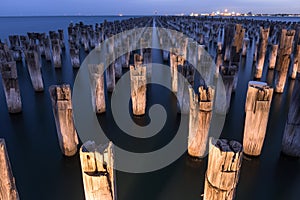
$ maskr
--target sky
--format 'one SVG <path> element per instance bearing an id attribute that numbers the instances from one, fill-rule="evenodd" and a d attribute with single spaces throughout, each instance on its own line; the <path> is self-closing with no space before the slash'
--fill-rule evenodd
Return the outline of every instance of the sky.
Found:
<path id="1" fill-rule="evenodd" d="M 129 15 L 152 15 L 156 10 L 158 14 L 179 14 L 183 13 L 187 14 L 194 13 L 205 13 L 215 11 L 224 11 L 225 8 L 231 11 L 239 12 L 243 13 L 251 11 L 254 13 L 285 13 L 300 14 L 300 0 L 0 0 L 0 16 L 41 16 L 56 15 L 116 15 L 120 14 Z"/>

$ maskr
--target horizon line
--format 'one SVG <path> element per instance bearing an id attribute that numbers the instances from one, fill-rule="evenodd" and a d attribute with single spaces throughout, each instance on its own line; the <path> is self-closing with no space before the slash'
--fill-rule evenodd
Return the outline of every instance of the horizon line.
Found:
<path id="1" fill-rule="evenodd" d="M 97 14 L 93 15 L 78 14 L 62 15 L 0 15 L 0 18 L 11 17 L 133 17 L 152 16 L 177 16 L 181 15 L 186 16 L 190 16 L 191 13 L 187 14 L 185 13 L 181 13 L 179 14 L 113 14 L 101 15 Z M 295 13 L 271 13 L 273 14 L 267 13 L 253 13 L 253 15 L 269 15 L 273 16 L 278 15 L 292 15 L 296 16 L 296 15 L 300 16 L 300 12 L 299 14 Z M 245 17 L 243 16 L 227 16 L 230 17 Z M 223 16 L 216 16 L 219 17 L 225 17 Z M 199 13 L 194 13 L 195 14 L 201 14 Z M 204 13 L 207 14 L 211 14 L 209 13 Z M 242 14 L 246 14 L 248 13 L 244 13 Z M 208 17 L 212 17 L 214 16 L 210 16 Z M 201 17 L 200 15 L 198 16 Z M 252 16 L 247 16 L 250 17 Z"/>

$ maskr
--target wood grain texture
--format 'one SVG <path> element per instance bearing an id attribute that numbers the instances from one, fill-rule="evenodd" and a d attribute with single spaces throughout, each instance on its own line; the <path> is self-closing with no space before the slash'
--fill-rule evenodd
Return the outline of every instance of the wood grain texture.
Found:
<path id="1" fill-rule="evenodd" d="M 246 114 L 244 130 L 244 136 L 243 143 L 244 153 L 249 155 L 256 156 L 260 155 L 263 145 L 267 127 L 269 114 L 273 93 L 273 89 L 268 86 L 267 84 L 262 82 L 250 81 L 248 85 L 247 97 L 246 98 L 245 110 Z"/>
<path id="2" fill-rule="evenodd" d="M 171 82 L 171 86 L 172 92 L 177 93 L 178 89 L 178 65 L 183 66 L 184 62 L 184 58 L 179 55 L 179 49 L 175 48 L 171 48 L 170 51 L 170 66 Z"/>
<path id="3" fill-rule="evenodd" d="M 116 185 L 115 173 L 114 166 L 114 158 L 113 145 L 110 141 L 108 144 L 96 146 L 95 142 L 87 141 L 82 146 L 80 149 L 80 158 L 82 171 L 82 175 L 85 194 L 85 200 L 117 200 Z"/>
<path id="4" fill-rule="evenodd" d="M 147 75 L 146 71 L 146 67 L 138 64 L 137 66 L 130 66 L 130 70 L 131 88 L 131 94 L 132 104 L 133 114 L 136 115 L 143 115 L 145 114 L 146 104 L 146 92 L 147 88 L 146 86 L 147 82 L 147 78 L 146 75 Z"/>
<path id="5" fill-rule="evenodd" d="M 205 178 L 204 196 L 203 199 L 206 200 L 230 200 L 234 199 L 236 187 L 238 183 L 241 165 L 242 163 L 242 145 L 235 141 L 229 141 L 222 139 L 216 140 L 210 137 L 210 150 L 208 158 L 208 165 Z"/>
<path id="6" fill-rule="evenodd" d="M 26 58 L 27 66 L 30 76 L 33 87 L 36 92 L 44 91 L 44 87 L 42 75 L 41 70 L 41 62 L 37 51 L 35 50 L 30 50 L 25 52 Z"/>
<path id="7" fill-rule="evenodd" d="M 269 61 L 269 69 L 274 69 L 275 67 L 277 57 L 278 49 L 279 46 L 277 44 L 273 44 L 272 47 L 271 52 L 270 50 Z"/>
<path id="8" fill-rule="evenodd" d="M 266 28 L 260 27 L 260 35 L 258 51 L 259 53 L 257 61 L 256 66 L 255 78 L 260 79 L 262 76 L 263 69 L 266 55 L 267 50 L 268 40 L 269 36 L 270 28 Z"/>
<path id="9" fill-rule="evenodd" d="M 296 79 L 297 74 L 299 66 L 300 58 L 300 45 L 297 45 L 296 51 L 294 55 L 294 61 L 292 69 L 291 76 L 289 76 L 293 79 Z"/>
<path id="10" fill-rule="evenodd" d="M 0 69 L 2 77 L 2 83 L 4 90 L 7 105 L 9 113 L 18 113 L 22 111 L 22 105 L 20 91 L 18 80 L 17 70 L 15 61 L 10 62 L 0 63 Z"/>
<path id="11" fill-rule="evenodd" d="M 152 74 L 152 50 L 150 49 L 144 49 L 143 52 L 144 50 L 143 55 L 143 63 L 146 67 L 147 75 L 147 82 L 151 82 Z"/>
<path id="12" fill-rule="evenodd" d="M 188 88 L 189 86 L 193 86 L 194 82 L 194 79 L 195 69 L 192 65 L 187 62 L 184 62 L 184 65 L 178 65 L 178 80 L 177 99 L 177 109 L 178 113 L 187 114 L 188 114 L 190 109 L 189 92 Z"/>
<path id="13" fill-rule="evenodd" d="M 75 68 L 79 68 L 80 66 L 80 60 L 79 53 L 79 49 L 75 48 L 76 47 L 71 47 L 70 50 L 71 63 L 74 69 Z"/>
<path id="14" fill-rule="evenodd" d="M 5 140 L 0 138 L 0 185 L 0 199 L 3 200 L 19 200 L 19 197 L 15 182 L 15 178 L 13 176 L 9 159 L 6 147 Z"/>
<path id="15" fill-rule="evenodd" d="M 226 24 L 225 27 L 224 40 L 224 44 L 223 48 L 222 53 L 224 56 L 224 61 L 228 61 L 228 63 L 231 59 L 231 50 L 233 45 L 233 41 L 235 32 L 234 29 L 234 25 L 230 24 Z"/>
<path id="16" fill-rule="evenodd" d="M 54 85 L 49 88 L 50 95 L 52 102 L 53 113 L 55 121 L 57 132 L 59 143 L 62 153 L 66 156 L 71 156 L 75 155 L 77 151 L 78 139 L 73 119 L 73 113 L 71 95 L 71 90 L 69 85 Z"/>
<path id="17" fill-rule="evenodd" d="M 202 158 L 205 154 L 207 149 L 208 137 L 212 115 L 214 96 L 215 91 L 212 87 L 204 88 L 202 85 L 199 89 L 199 94 L 195 94 L 195 93 L 192 87 L 189 87 L 190 102 L 189 125 L 188 147 L 188 151 L 189 155 L 193 157 Z"/>
<path id="18" fill-rule="evenodd" d="M 242 26 L 242 24 L 236 24 L 235 29 L 235 34 L 234 39 L 233 46 L 236 47 L 236 53 L 240 53 L 242 49 L 243 42 L 245 34 L 245 30 Z"/>
<path id="19" fill-rule="evenodd" d="M 105 94 L 104 89 L 104 64 L 102 63 L 100 64 L 90 64 L 88 65 L 90 78 L 90 84 L 91 88 L 92 100 L 93 107 L 96 113 L 101 114 L 99 113 L 104 113 L 106 110 Z"/>
<path id="20" fill-rule="evenodd" d="M 245 57 L 247 56 L 247 51 L 249 44 L 250 40 L 247 38 L 245 38 L 243 42 L 242 52 L 242 56 Z"/>
<path id="21" fill-rule="evenodd" d="M 61 55 L 61 51 L 60 40 L 58 39 L 51 39 L 52 49 L 52 55 L 53 63 L 55 68 L 61 68 L 62 66 Z"/>
<path id="22" fill-rule="evenodd" d="M 45 51 L 45 57 L 46 61 L 51 61 L 52 57 L 51 56 L 51 48 L 49 36 L 46 36 L 43 40 Z"/>
<path id="23" fill-rule="evenodd" d="M 292 52 L 293 48 L 293 43 L 295 34 L 295 30 L 289 30 L 283 29 L 281 34 L 281 38 L 279 48 L 277 61 L 276 66 L 275 83 L 275 92 L 278 93 L 283 93 L 286 81 L 288 71 L 290 62 L 290 56 Z"/>
<path id="24" fill-rule="evenodd" d="M 291 102 L 288 115 L 286 124 L 283 137 L 282 146 L 282 152 L 288 155 L 296 157 L 300 157 L 300 103 L 299 105 L 300 99 L 300 68 L 299 70 L 296 78 L 296 82 L 295 84 Z"/>
<path id="25" fill-rule="evenodd" d="M 112 93 L 115 87 L 116 82 L 115 69 L 115 64 L 114 43 L 114 39 L 112 38 L 110 38 L 106 44 L 106 52 L 107 52 L 105 65 L 106 69 L 106 81 L 107 91 Z"/>
<path id="26" fill-rule="evenodd" d="M 226 100 L 221 103 L 219 101 L 216 105 L 216 112 L 221 113 L 228 113 L 230 106 L 231 99 L 232 93 L 234 86 L 234 80 L 236 75 L 237 77 L 237 66 L 222 66 L 220 69 L 220 75 L 222 76 L 224 87 L 226 94 Z"/>

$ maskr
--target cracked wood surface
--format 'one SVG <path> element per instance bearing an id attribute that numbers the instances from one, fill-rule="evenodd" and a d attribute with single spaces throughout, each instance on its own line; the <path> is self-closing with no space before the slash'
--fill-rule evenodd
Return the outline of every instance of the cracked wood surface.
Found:
<path id="1" fill-rule="evenodd" d="M 208 165 L 205 178 L 204 196 L 203 200 L 230 200 L 234 199 L 236 187 L 238 183 L 241 165 L 242 163 L 242 145 L 235 141 L 230 141 L 223 139 L 216 139 L 210 138 L 210 150 L 208 160 Z"/>
<path id="2" fill-rule="evenodd" d="M 260 155 L 263 145 L 267 127 L 268 122 L 269 114 L 273 93 L 273 89 L 269 87 L 266 83 L 262 82 L 250 81 L 248 85 L 248 90 L 246 99 L 245 110 L 246 114 L 244 130 L 244 134 L 243 145 L 245 154 L 256 156 Z"/>
<path id="3" fill-rule="evenodd" d="M 82 171 L 82 175 L 86 200 L 115 200 L 117 199 L 115 179 L 114 162 L 113 145 L 111 141 L 108 144 L 96 146 L 95 142 L 88 141 L 83 144 L 80 150 L 80 158 Z"/>

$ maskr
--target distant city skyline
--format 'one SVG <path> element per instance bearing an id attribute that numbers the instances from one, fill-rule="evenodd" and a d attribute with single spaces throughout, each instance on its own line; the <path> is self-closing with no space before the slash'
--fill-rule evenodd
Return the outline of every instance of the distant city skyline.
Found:
<path id="1" fill-rule="evenodd" d="M 300 14 L 300 1 L 290 0 L 222 0 L 224 1 L 216 0 L 42 0 L 44 1 L 36 0 L 1 0 L 0 9 L 0 16 L 35 16 L 68 15 L 117 15 L 121 14 L 126 15 L 151 15 L 157 13 L 158 15 L 175 14 L 206 13 L 210 13 L 214 11 L 223 11 L 225 10 L 243 13 L 251 12 L 254 13 L 262 13 L 275 14 L 279 13 L 294 14 Z"/>

